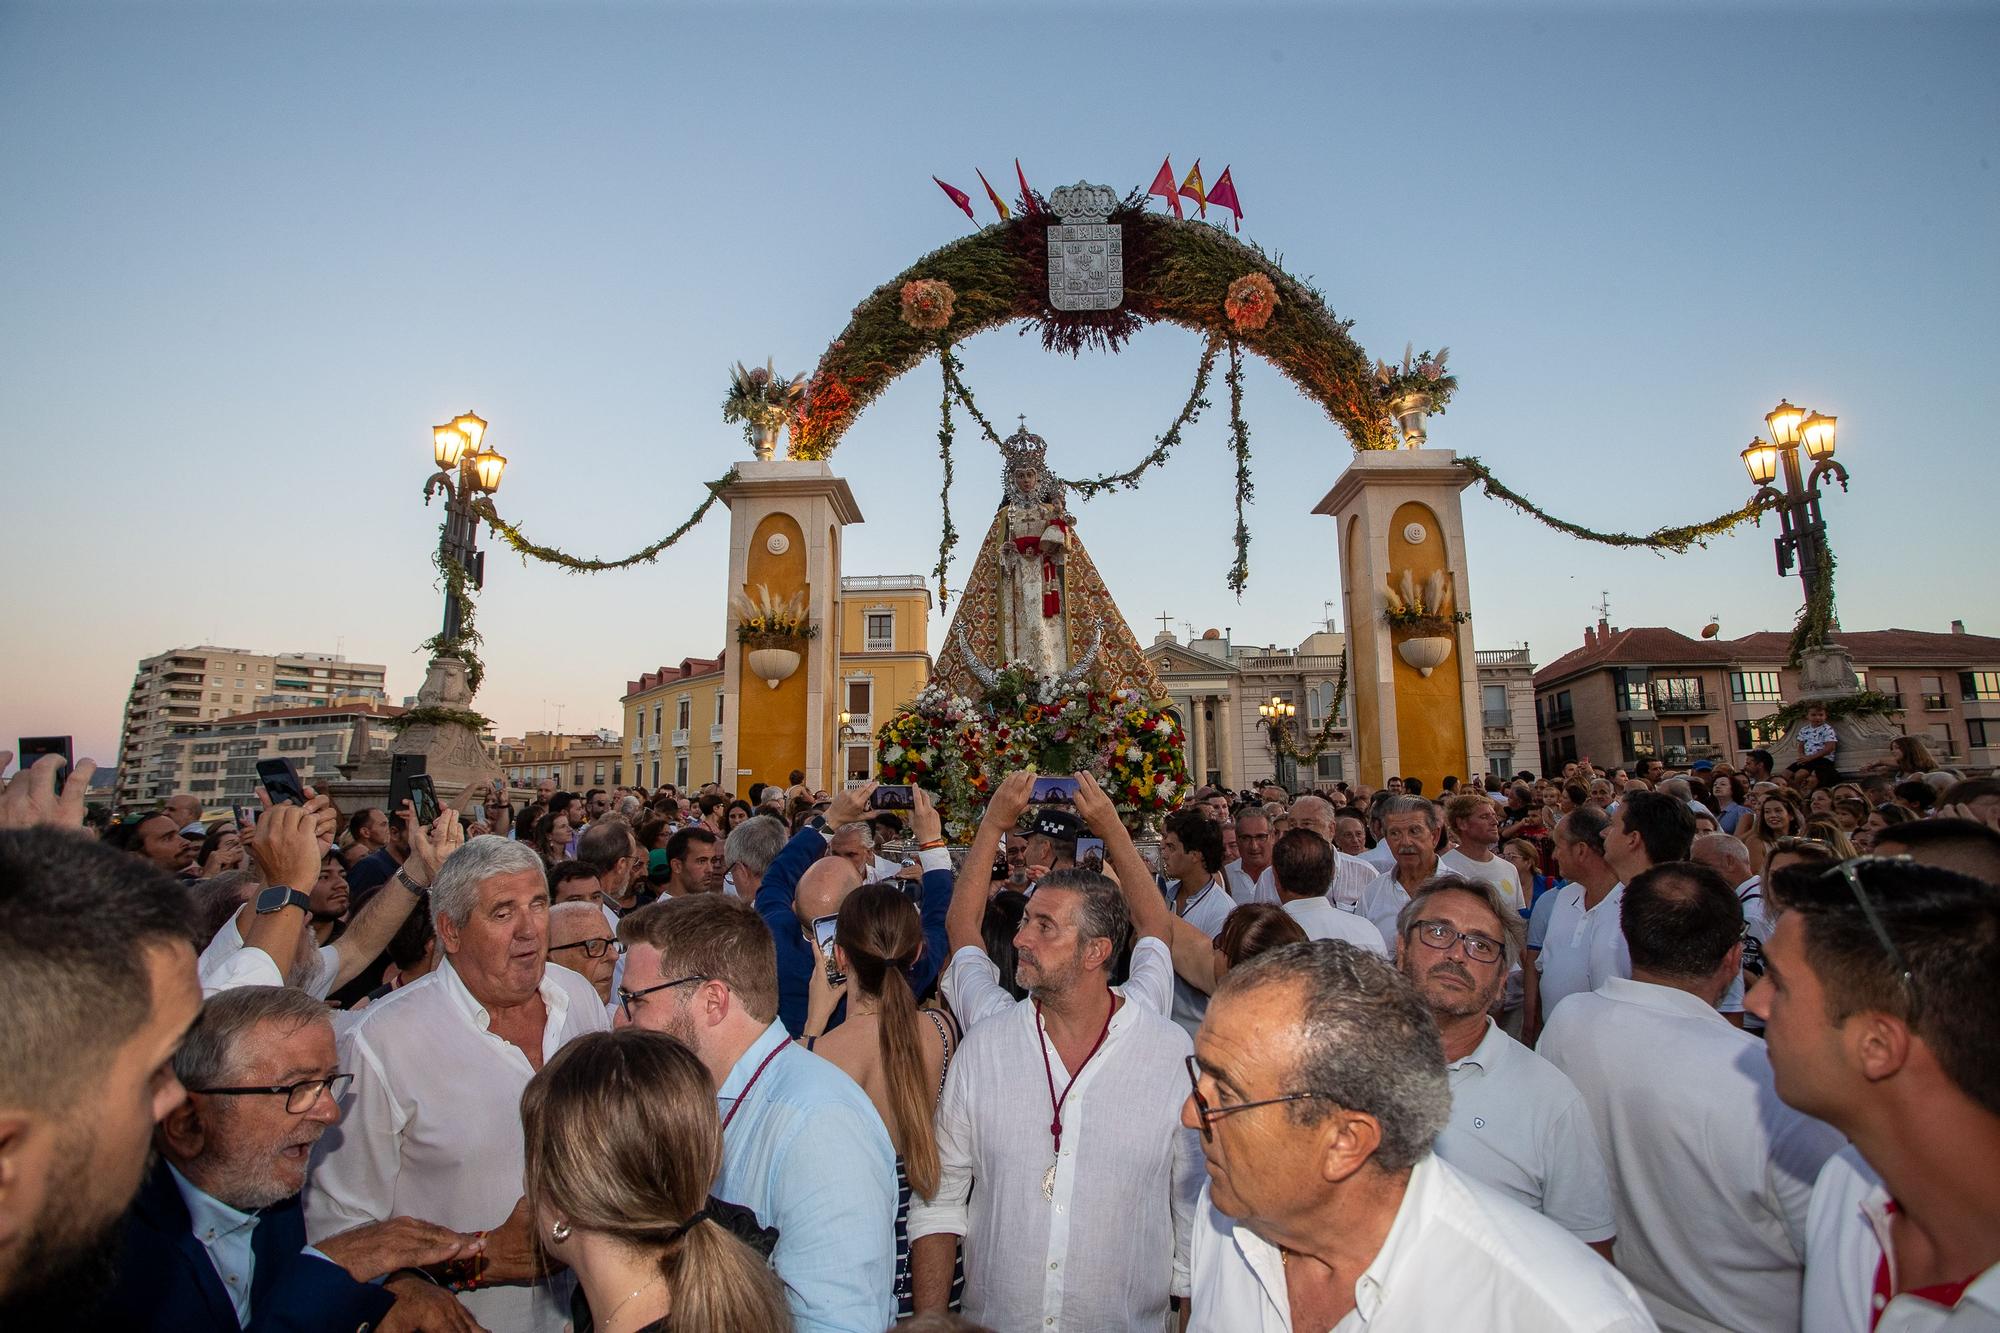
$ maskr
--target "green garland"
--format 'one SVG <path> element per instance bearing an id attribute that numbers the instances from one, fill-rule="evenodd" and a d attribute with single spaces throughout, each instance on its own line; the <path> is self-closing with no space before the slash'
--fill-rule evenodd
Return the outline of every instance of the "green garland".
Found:
<path id="1" fill-rule="evenodd" d="M 1830 547 L 1823 537 L 1814 546 L 1817 556 L 1813 591 L 1797 617 L 1789 642 L 1787 665 L 1798 667 L 1803 652 L 1826 647 L 1834 624 L 1834 576 L 1836 562 Z"/>
<path id="2" fill-rule="evenodd" d="M 492 725 L 491 719 L 475 711 L 437 706 L 411 709 L 386 721 L 388 727 L 399 735 L 411 727 L 419 725 L 447 726 L 463 725 L 477 734 Z"/>
<path id="3" fill-rule="evenodd" d="M 484 666 L 477 650 L 483 639 L 475 625 L 476 606 L 468 573 L 458 561 L 449 557 L 440 549 L 431 558 L 439 573 L 438 586 L 448 601 L 455 598 L 460 609 L 458 638 L 450 639 L 442 629 L 419 646 L 430 657 L 455 656 L 464 664 L 468 691 L 475 695 L 483 682 Z"/>
<path id="4" fill-rule="evenodd" d="M 1618 547 L 1642 547 L 1679 554 L 1726 534 L 1746 523 L 1758 520 L 1773 502 L 1757 498 L 1739 509 L 1700 523 L 1663 527 L 1646 534 L 1614 533 L 1602 532 L 1552 516 L 1498 480 L 1479 458 L 1469 456 L 1457 459 L 1456 464 L 1477 478 L 1486 494 L 1525 513 L 1552 528 L 1581 539 Z"/>
<path id="5" fill-rule="evenodd" d="M 1336 685 L 1334 709 L 1328 716 L 1310 746 L 1301 750 L 1291 741 L 1288 729 L 1273 729 L 1274 746 L 1280 756 L 1299 762 L 1312 763 L 1333 746 L 1338 724 L 1344 713 L 1350 659 L 1348 651 L 1344 646 Z"/>
<path id="6" fill-rule="evenodd" d="M 1231 448 L 1235 461 L 1235 554 L 1227 579 L 1228 585 L 1240 600 L 1248 581 L 1248 549 L 1250 537 L 1244 510 L 1254 494 L 1249 469 L 1249 440 L 1247 426 L 1242 415 L 1242 361 L 1239 341 L 1234 335 L 1228 339 L 1230 365 L 1226 376 L 1230 397 Z"/>
<path id="7" fill-rule="evenodd" d="M 938 559 L 934 571 L 937 582 L 940 613 L 949 607 L 946 579 L 950 554 L 959 539 L 951 515 L 950 492 L 954 477 L 952 450 L 954 439 L 952 409 L 955 360 L 949 344 L 941 341 L 939 347 L 939 356 L 942 375 L 941 413 L 938 437 L 942 468 L 941 501 L 942 523 Z"/>
<path id="8" fill-rule="evenodd" d="M 562 567 L 570 572 L 594 572 L 625 568 L 641 563 L 650 563 L 700 523 L 719 498 L 722 491 L 737 479 L 737 471 L 733 466 L 727 473 L 706 485 L 708 494 L 684 523 L 656 542 L 628 556 L 613 560 L 575 557 L 558 549 L 539 544 L 526 537 L 517 526 L 499 517 L 490 497 L 482 497 L 474 502 L 474 510 L 490 529 L 519 555 Z"/>
<path id="9" fill-rule="evenodd" d="M 1900 715 L 1903 710 L 1893 697 L 1874 690 L 1862 690 L 1851 694 L 1788 704 L 1769 717 L 1759 720 L 1758 724 L 1767 736 L 1788 735 L 1812 706 L 1826 708 L 1829 721 L 1863 717 L 1886 717 Z"/>

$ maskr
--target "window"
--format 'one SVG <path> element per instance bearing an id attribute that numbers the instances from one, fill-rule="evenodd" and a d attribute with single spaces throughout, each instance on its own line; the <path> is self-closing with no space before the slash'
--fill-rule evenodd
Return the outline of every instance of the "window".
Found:
<path id="1" fill-rule="evenodd" d="M 653 707 L 653 731 L 656 736 L 662 731 L 663 703 L 655 703 Z M 656 778 L 655 785 L 659 785 Z"/>
<path id="2" fill-rule="evenodd" d="M 651 775 L 650 786 L 656 788 L 661 785 L 661 772 L 659 759 L 655 758 L 651 762 Z"/>
<path id="3" fill-rule="evenodd" d="M 635 710 L 635 732 L 640 739 L 646 735 L 646 717 L 643 706 Z"/>
<path id="4" fill-rule="evenodd" d="M 720 786 L 722 782 L 722 756 L 719 750 L 714 753 L 712 763 L 712 774 L 711 781 Z"/>
<path id="5" fill-rule="evenodd" d="M 1625 754 L 1634 760 L 1654 754 L 1653 732 L 1650 727 L 1642 724 L 1622 723 L 1620 727 L 1621 746 Z"/>
<path id="6" fill-rule="evenodd" d="M 1685 750 L 1687 742 L 1686 728 L 1681 726 L 1663 726 L 1661 730 L 1661 739 L 1663 746 L 1670 750 Z"/>
<path id="7" fill-rule="evenodd" d="M 1710 744 L 1710 727 L 1706 725 L 1698 725 L 1688 727 L 1688 736 L 1689 744 L 1704 746 Z"/>
<path id="8" fill-rule="evenodd" d="M 846 701 L 845 710 L 851 714 L 858 724 L 870 718 L 872 710 L 872 687 L 873 683 L 871 679 L 851 679 L 846 682 Z"/>
<path id="9" fill-rule="evenodd" d="M 1954 756 L 1956 752 L 1953 746 L 1951 727 L 1943 722 L 1928 727 L 1926 736 L 1929 746 L 1935 755 L 1942 757 Z"/>
<path id="10" fill-rule="evenodd" d="M 714 697 L 714 708 L 713 725 L 718 726 L 723 725 L 724 717 L 725 693 L 718 688 Z"/>
<path id="11" fill-rule="evenodd" d="M 1943 690 L 1942 678 L 1938 676 L 1919 676 L 1919 687 L 1923 709 L 1927 711 L 1944 711 L 1948 705 Z"/>
<path id="12" fill-rule="evenodd" d="M 1650 689 L 1654 711 L 1678 713 L 1696 713 L 1707 711 L 1702 681 L 1697 677 L 1658 678 L 1651 682 Z"/>
<path id="13" fill-rule="evenodd" d="M 1779 673 L 1764 671 L 1742 672 L 1730 672 L 1730 684 L 1731 700 L 1740 701 L 1776 702 L 1781 700 L 1780 680 Z"/>
<path id="14" fill-rule="evenodd" d="M 232 694 L 232 703 L 239 704 L 243 703 L 243 696 L 240 694 Z"/>
<path id="15" fill-rule="evenodd" d="M 1317 759 L 1315 772 L 1318 780 L 1324 782 L 1336 782 L 1344 780 L 1344 755 L 1339 753 L 1323 753 Z"/>
<path id="16" fill-rule="evenodd" d="M 1896 707 L 1901 707 L 1902 701 L 1898 678 L 1893 675 L 1877 674 L 1874 678 L 1874 688 L 1880 692 L 1890 697 Z"/>
<path id="17" fill-rule="evenodd" d="M 1488 752 L 1488 777 L 1503 782 L 1510 778 L 1514 768 L 1512 752 Z"/>
<path id="18" fill-rule="evenodd" d="M 888 651 L 894 648 L 894 612 L 868 612 L 865 616 L 865 649 L 869 651 Z"/>
<path id="19" fill-rule="evenodd" d="M 1983 701 L 2000 700 L 2000 671 L 1960 672 L 1961 691 L 1965 699 Z"/>
<path id="20" fill-rule="evenodd" d="M 1618 669 L 1613 672 L 1614 692 L 1617 710 L 1628 712 L 1644 712 L 1651 711 L 1652 698 L 1648 691 L 1643 671 Z"/>
<path id="21" fill-rule="evenodd" d="M 277 749 L 282 752 L 293 752 L 309 750 L 313 748 L 313 737 L 287 737 L 280 739 L 277 743 Z"/>
<path id="22" fill-rule="evenodd" d="M 1563 690 L 1556 694 L 1549 722 L 1549 726 L 1570 726 L 1573 721 L 1572 700 L 1571 691 Z M 1570 759 L 1575 758 L 1571 754 Z"/>
<path id="23" fill-rule="evenodd" d="M 592 785 L 597 786 L 604 786 L 606 779 L 606 767 L 603 761 L 599 760 L 594 763 Z"/>
<path id="24" fill-rule="evenodd" d="M 1505 685 L 1490 684 L 1482 686 L 1482 725 L 1489 728 L 1506 728 L 1510 726 L 1511 717 Z"/>
<path id="25" fill-rule="evenodd" d="M 864 782 L 871 776 L 872 747 L 864 744 L 845 746 L 845 780 L 851 783 Z"/>
<path id="26" fill-rule="evenodd" d="M 691 700 L 688 696 L 682 696 L 677 700 L 676 723 L 676 730 L 684 732 L 690 728 Z"/>
<path id="27" fill-rule="evenodd" d="M 1967 719 L 1968 743 L 1971 747 L 1979 748 L 1991 746 L 2000 746 L 2000 720 Z"/>
<path id="28" fill-rule="evenodd" d="M 1776 730 L 1770 727 L 1768 719 L 1759 720 L 1739 721 L 1735 723 L 1736 746 L 1740 750 L 1746 750 L 1765 747 L 1777 739 Z"/>
<path id="29" fill-rule="evenodd" d="M 688 783 L 689 762 L 687 755 L 683 754 L 676 758 L 674 786 L 678 789 L 685 789 Z"/>

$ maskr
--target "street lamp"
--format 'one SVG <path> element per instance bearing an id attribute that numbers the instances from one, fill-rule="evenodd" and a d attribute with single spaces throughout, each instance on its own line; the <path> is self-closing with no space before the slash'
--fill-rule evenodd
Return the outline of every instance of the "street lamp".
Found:
<path id="1" fill-rule="evenodd" d="M 1782 402 L 1765 417 L 1771 440 L 1756 438 L 1739 454 L 1756 491 L 1752 502 L 1766 502 L 1779 513 L 1781 532 L 1775 542 L 1779 575 L 1788 577 L 1796 560 L 1808 605 L 1812 604 L 1823 563 L 1826 529 L 1820 512 L 1821 478 L 1833 477 L 1845 492 L 1849 478 L 1843 466 L 1834 460 L 1837 418 Z M 1801 447 L 1811 465 L 1809 472 L 1801 465 Z"/>
<path id="2" fill-rule="evenodd" d="M 1278 695 L 1273 695 L 1268 702 L 1259 705 L 1259 714 L 1267 730 L 1267 739 L 1275 758 L 1280 785 L 1290 788 L 1296 786 L 1296 766 L 1293 757 L 1294 748 L 1291 744 L 1290 728 L 1297 706 Z"/>
<path id="3" fill-rule="evenodd" d="M 483 553 L 477 550 L 477 516 L 473 508 L 475 496 L 497 492 L 507 460 L 484 442 L 488 423 L 470 411 L 433 429 L 434 459 L 438 469 L 424 484 L 426 506 L 438 490 L 447 496 L 447 509 L 440 540 L 440 562 L 460 565 L 473 589 L 483 588 Z M 454 586 L 448 581 L 441 639 L 442 644 L 456 644 L 463 633 L 464 609 Z"/>

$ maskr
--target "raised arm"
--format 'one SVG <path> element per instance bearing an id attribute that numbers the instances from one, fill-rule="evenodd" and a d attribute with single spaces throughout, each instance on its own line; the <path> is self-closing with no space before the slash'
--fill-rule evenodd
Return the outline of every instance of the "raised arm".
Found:
<path id="1" fill-rule="evenodd" d="M 1107 859 L 1128 905 L 1136 938 L 1154 937 L 1173 943 L 1173 927 L 1177 921 L 1121 821 L 1115 805 L 1090 773 L 1077 773 L 1076 809 L 1097 837 L 1104 841 Z"/>
<path id="2" fill-rule="evenodd" d="M 1032 792 L 1035 775 L 1025 770 L 1008 775 L 993 792 L 971 846 L 955 879 L 945 925 L 949 949 L 954 953 L 963 948 L 983 949 L 982 924 L 991 889 L 992 868 L 1002 835 L 1016 826 Z"/>
<path id="3" fill-rule="evenodd" d="M 919 787 L 913 789 L 912 829 L 918 844 L 918 860 L 922 871 L 920 912 L 925 940 L 924 954 L 912 970 L 911 981 L 916 994 L 921 998 L 932 985 L 951 955 L 946 922 L 952 895 L 954 879 L 940 817 L 928 793 Z"/>
<path id="4" fill-rule="evenodd" d="M 340 963 L 333 985 L 335 990 L 351 981 L 374 959 L 381 955 L 435 878 L 444 861 L 466 841 L 457 809 L 444 810 L 430 826 L 418 824 L 412 804 L 407 799 L 392 817 L 404 820 L 410 853 L 403 866 L 369 900 L 334 944 Z"/>
<path id="5" fill-rule="evenodd" d="M 260 792 L 265 805 L 250 839 L 250 853 L 265 886 L 282 885 L 308 894 L 317 875 L 322 851 L 316 834 L 323 813 L 329 815 L 332 808 L 326 798 L 314 796 L 308 806 L 290 805 L 271 806 L 267 795 Z M 280 978 L 289 977 L 297 952 L 307 937 L 302 910 L 288 906 L 273 912 L 258 912 L 248 907 L 242 947 L 259 950 L 271 959 Z"/>

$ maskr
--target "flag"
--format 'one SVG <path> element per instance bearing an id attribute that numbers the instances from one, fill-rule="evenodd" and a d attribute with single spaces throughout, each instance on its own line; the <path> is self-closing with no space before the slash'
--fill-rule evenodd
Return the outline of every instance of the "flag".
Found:
<path id="1" fill-rule="evenodd" d="M 1001 221 L 1006 221 L 1010 219 L 1011 213 L 1008 207 L 1001 199 L 984 177 L 982 171 L 975 170 L 997 212 Z"/>
<path id="2" fill-rule="evenodd" d="M 1165 197 L 1175 217 L 1180 219 L 1184 216 L 1178 193 L 1169 154 L 1148 190 L 1149 195 L 1159 195 Z"/>
<path id="3" fill-rule="evenodd" d="M 1181 185 L 1179 194 L 1192 199 L 1197 203 L 1200 216 L 1205 218 L 1207 203 L 1200 168 L 1199 158 Z"/>
<path id="4" fill-rule="evenodd" d="M 1029 187 L 1017 157 L 1016 161 L 1017 177 L 1020 187 L 1024 210 L 1027 215 L 1034 215 L 1041 211 L 1032 192 Z"/>
<path id="5" fill-rule="evenodd" d="M 970 197 L 964 192 L 934 176 L 934 181 L 966 215 L 970 219 L 976 220 L 971 205 Z"/>
<path id="6" fill-rule="evenodd" d="M 1242 212 L 1238 198 L 1233 185 L 1229 167 L 1225 166 L 1224 170 L 1207 193 L 1208 201 L 1219 207 L 1228 207 L 1235 214 L 1234 226 L 1236 231 L 1240 232 Z"/>

